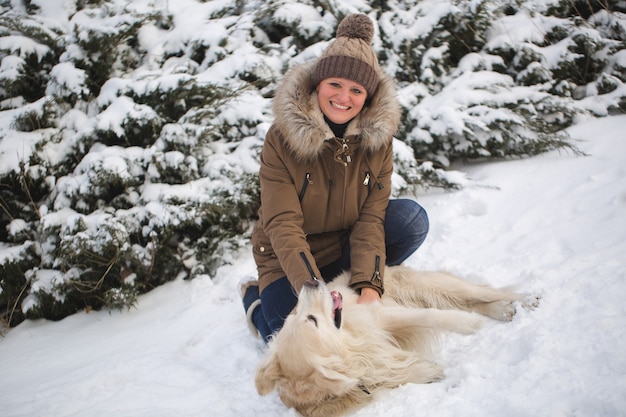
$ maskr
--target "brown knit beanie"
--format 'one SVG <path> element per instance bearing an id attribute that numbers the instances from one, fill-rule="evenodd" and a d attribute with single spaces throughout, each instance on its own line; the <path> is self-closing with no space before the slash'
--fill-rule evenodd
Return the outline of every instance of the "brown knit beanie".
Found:
<path id="1" fill-rule="evenodd" d="M 322 80 L 333 77 L 349 79 L 362 85 L 367 91 L 370 97 L 374 94 L 377 88 L 379 79 L 378 75 L 379 67 L 376 55 L 371 45 L 374 32 L 373 22 L 364 14 L 354 14 L 346 17 L 342 20 L 337 29 L 336 38 L 328 47 L 319 59 L 314 69 L 312 77 L 313 86 L 316 87 Z"/>

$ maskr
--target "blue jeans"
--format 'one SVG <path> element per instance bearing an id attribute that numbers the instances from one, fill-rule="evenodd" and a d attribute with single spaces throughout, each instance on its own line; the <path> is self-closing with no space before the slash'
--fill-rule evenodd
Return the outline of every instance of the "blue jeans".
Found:
<path id="1" fill-rule="evenodd" d="M 426 211 L 416 201 L 405 199 L 393 199 L 389 201 L 386 213 L 385 224 L 386 265 L 399 265 L 417 250 L 425 240 L 429 229 L 429 223 Z M 253 322 L 266 343 L 271 335 L 282 328 L 284 321 L 297 303 L 297 294 L 285 276 L 266 287 L 260 296 L 261 302 L 260 308 L 256 308 L 252 315 Z M 339 259 L 330 264 L 320 268 L 321 275 L 327 280 L 331 280 L 341 272 L 350 269 L 350 247 L 346 244 Z M 246 294 L 243 305 L 247 308 L 258 296 L 258 294 Z"/>

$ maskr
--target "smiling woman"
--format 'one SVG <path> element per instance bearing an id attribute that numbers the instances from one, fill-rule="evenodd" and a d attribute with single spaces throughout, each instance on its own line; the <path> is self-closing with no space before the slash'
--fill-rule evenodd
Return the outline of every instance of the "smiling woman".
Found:
<path id="1" fill-rule="evenodd" d="M 343 269 L 351 272 L 350 286 L 359 295 L 359 303 L 377 303 L 384 291 L 383 280 L 384 266 L 399 264 L 411 255 L 423 242 L 428 231 L 428 219 L 425 211 L 413 200 L 390 200 L 393 165 L 393 140 L 401 115 L 394 83 L 381 69 L 371 44 L 374 31 L 373 23 L 365 14 L 348 15 L 338 26 L 336 38 L 316 61 L 295 66 L 285 77 L 273 101 L 275 120 L 265 139 L 260 163 L 261 206 L 252 236 L 253 251 L 258 273 L 258 283 L 242 285 L 243 304 L 249 323 L 266 341 L 281 329 L 284 321 L 298 301 L 297 295 L 305 283 L 332 281 Z M 337 294 L 333 299 L 336 324 L 341 322 L 341 300 Z M 308 318 L 311 324 L 320 318 Z"/>

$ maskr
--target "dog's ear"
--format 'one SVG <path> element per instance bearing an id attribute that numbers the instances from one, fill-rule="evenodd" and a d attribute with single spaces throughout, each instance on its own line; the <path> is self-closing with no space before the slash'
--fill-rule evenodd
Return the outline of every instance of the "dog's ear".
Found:
<path id="1" fill-rule="evenodd" d="M 273 352 L 264 359 L 262 361 L 257 369 L 255 380 L 256 388 L 259 395 L 267 395 L 273 391 L 277 380 L 280 378 L 280 368 L 274 352 Z"/>

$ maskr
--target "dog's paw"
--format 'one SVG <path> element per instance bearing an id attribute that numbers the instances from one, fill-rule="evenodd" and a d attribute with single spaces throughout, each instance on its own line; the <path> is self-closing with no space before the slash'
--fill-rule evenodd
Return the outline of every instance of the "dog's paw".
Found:
<path id="1" fill-rule="evenodd" d="M 511 321 L 516 313 L 516 308 L 519 306 L 527 310 L 534 310 L 539 305 L 540 297 L 536 296 L 526 296 L 524 299 L 523 296 L 519 296 L 518 300 L 502 300 L 486 303 L 478 303 L 473 306 L 473 311 L 474 311 L 499 321 Z"/>
<path id="2" fill-rule="evenodd" d="M 492 316 L 494 319 L 502 321 L 511 321 L 516 313 L 516 307 L 515 302 L 507 300 L 503 300 L 491 303 L 490 302 L 491 306 L 493 315 Z"/>
<path id="3" fill-rule="evenodd" d="M 478 303 L 473 306 L 473 310 L 478 313 L 482 314 L 496 320 L 503 321 L 511 321 L 516 314 L 516 310 L 515 301 L 509 300 L 500 300 L 486 303 Z"/>

